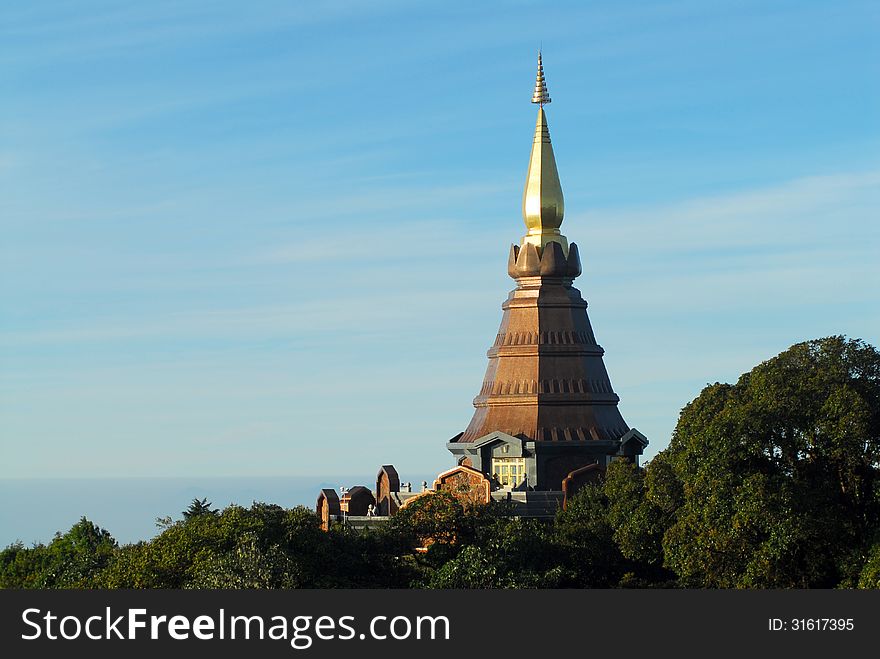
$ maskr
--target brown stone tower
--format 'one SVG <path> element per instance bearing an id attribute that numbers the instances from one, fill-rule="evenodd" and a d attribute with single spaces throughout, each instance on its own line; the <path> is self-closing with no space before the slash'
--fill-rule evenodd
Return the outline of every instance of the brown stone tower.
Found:
<path id="1" fill-rule="evenodd" d="M 527 231 L 520 244 L 511 246 L 507 272 L 518 283 L 502 306 L 504 313 L 495 342 L 488 352 L 489 363 L 479 395 L 473 400 L 476 411 L 466 430 L 446 444 L 461 464 L 470 465 L 496 480 L 501 487 L 517 490 L 562 490 L 563 479 L 592 464 L 601 469 L 617 456 L 636 461 L 648 442 L 636 429 L 630 429 L 618 410 L 619 398 L 614 392 L 603 362 L 604 350 L 597 344 L 586 310 L 588 306 L 572 283 L 582 270 L 576 244 L 569 244 L 560 231 L 564 210 L 563 198 L 543 105 L 550 102 L 539 53 L 537 80 L 532 102 L 540 105 L 523 199 L 523 215 Z"/>

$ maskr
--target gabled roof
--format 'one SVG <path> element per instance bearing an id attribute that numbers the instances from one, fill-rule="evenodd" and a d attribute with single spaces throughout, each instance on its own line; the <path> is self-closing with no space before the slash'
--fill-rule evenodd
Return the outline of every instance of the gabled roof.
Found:
<path id="1" fill-rule="evenodd" d="M 495 431 L 474 440 L 473 444 L 473 448 L 478 448 L 495 442 L 514 443 L 522 443 L 523 440 L 508 434 L 501 431 Z"/>
<path id="2" fill-rule="evenodd" d="M 361 496 L 365 493 L 370 495 L 372 498 L 372 491 L 368 488 L 364 486 L 359 485 L 351 488 L 343 495 L 343 498 L 351 499 L 357 496 Z"/>
<path id="3" fill-rule="evenodd" d="M 638 453 L 640 453 L 648 446 L 649 442 L 645 435 L 644 435 L 636 429 L 632 428 L 620 438 L 621 446 L 621 450 L 628 446 L 632 446 L 637 449 Z"/>

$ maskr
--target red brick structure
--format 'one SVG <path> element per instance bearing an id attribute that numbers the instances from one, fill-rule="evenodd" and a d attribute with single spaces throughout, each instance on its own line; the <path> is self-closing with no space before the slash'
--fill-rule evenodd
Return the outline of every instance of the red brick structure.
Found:
<path id="1" fill-rule="evenodd" d="M 398 499 L 394 497 L 394 493 L 400 493 L 400 480 L 397 472 L 393 465 L 383 465 L 377 474 L 375 495 L 376 501 L 376 515 L 393 515 L 398 509 Z"/>
<path id="2" fill-rule="evenodd" d="M 322 489 L 318 496 L 316 504 L 316 511 L 321 523 L 321 528 L 325 531 L 329 530 L 330 525 L 341 513 L 339 497 L 334 489 Z"/>
<path id="3" fill-rule="evenodd" d="M 434 483 L 433 491 L 445 491 L 460 499 L 464 504 L 485 504 L 491 500 L 491 481 L 481 472 L 471 467 L 460 465 L 439 474 Z"/>
<path id="4" fill-rule="evenodd" d="M 355 486 L 343 494 L 340 500 L 340 505 L 341 511 L 353 516 L 368 516 L 371 506 L 375 506 L 375 499 L 372 492 L 366 487 L 362 486 Z"/>
<path id="5" fill-rule="evenodd" d="M 562 490 L 564 495 L 563 502 L 563 508 L 567 505 L 570 499 L 585 485 L 597 483 L 601 482 L 604 475 L 604 469 L 595 463 L 577 469 L 569 473 L 562 481 Z"/>

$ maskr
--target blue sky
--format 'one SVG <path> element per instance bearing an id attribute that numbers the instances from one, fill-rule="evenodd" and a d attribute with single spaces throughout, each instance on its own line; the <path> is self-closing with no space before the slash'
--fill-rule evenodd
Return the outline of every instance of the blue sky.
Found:
<path id="1" fill-rule="evenodd" d="M 840 333 L 880 344 L 880 51 L 876 2 L 735 2 L 65 2 L 0 4 L 0 385 L 0 477 L 257 476 L 369 473 L 390 461 L 405 473 L 430 473 L 451 464 L 444 443 L 467 425 L 511 281 L 506 274 L 507 249 L 524 231 L 519 209 L 536 109 L 529 103 L 537 46 L 542 45 L 552 103 L 547 111 L 566 202 L 565 234 L 581 248 L 585 274 L 578 280 L 627 422 L 650 437 L 650 455 L 666 446 L 680 410 L 707 382 L 728 381 L 797 341 Z"/>

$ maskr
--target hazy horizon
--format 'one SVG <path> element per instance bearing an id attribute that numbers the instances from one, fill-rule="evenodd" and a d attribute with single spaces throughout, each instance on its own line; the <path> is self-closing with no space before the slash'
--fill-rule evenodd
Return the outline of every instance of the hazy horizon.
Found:
<path id="1" fill-rule="evenodd" d="M 155 524 L 157 517 L 171 516 L 177 521 L 193 499 L 207 498 L 215 508 L 221 509 L 233 503 L 247 507 L 254 501 L 280 505 L 286 508 L 302 505 L 313 508 L 320 488 L 329 487 L 336 489 L 358 485 L 375 486 L 375 473 L 371 476 L 355 475 L 331 478 L 312 476 L 236 477 L 185 478 L 181 477 L 89 478 L 38 478 L 0 479 L 0 550 L 19 539 L 27 546 L 34 542 L 49 543 L 56 532 L 65 532 L 83 516 L 108 531 L 121 544 L 147 540 L 160 531 Z M 422 481 L 433 476 L 402 474 L 402 480 L 412 482 L 414 488 L 420 488 Z"/>

